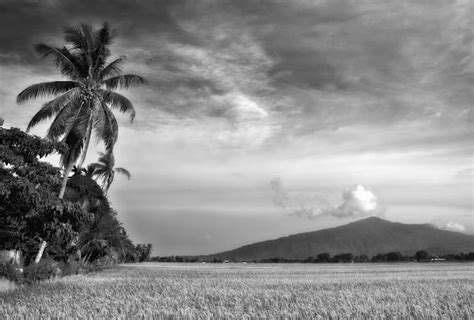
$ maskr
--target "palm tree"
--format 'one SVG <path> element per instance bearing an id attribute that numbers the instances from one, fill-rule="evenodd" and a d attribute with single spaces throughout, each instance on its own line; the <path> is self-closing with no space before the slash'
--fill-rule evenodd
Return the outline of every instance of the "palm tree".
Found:
<path id="1" fill-rule="evenodd" d="M 70 26 L 64 28 L 64 39 L 67 45 L 62 48 L 41 44 L 35 45 L 35 50 L 44 58 L 51 57 L 69 81 L 59 81 L 45 82 L 32 85 L 21 92 L 16 99 L 18 103 L 45 96 L 55 96 L 52 100 L 45 103 L 28 124 L 27 131 L 42 121 L 54 117 L 47 134 L 48 139 L 57 140 L 62 137 L 67 146 L 67 151 L 61 155 L 61 165 L 65 170 L 59 197 L 63 197 L 69 175 L 73 166 L 79 159 L 78 165 L 79 171 L 82 166 L 86 156 L 93 130 L 99 139 L 103 141 L 107 150 L 112 150 L 118 136 L 118 123 L 111 109 L 117 109 L 124 113 L 128 113 L 132 122 L 135 115 L 135 110 L 130 100 L 113 90 L 141 85 L 146 83 L 145 79 L 137 75 L 131 74 L 121 74 L 121 66 L 126 58 L 120 57 L 108 62 L 111 55 L 109 47 L 116 35 L 115 31 L 110 29 L 106 22 L 102 27 L 94 31 L 90 25 Z"/>
<path id="2" fill-rule="evenodd" d="M 73 175 L 81 175 L 92 178 L 93 174 L 93 169 L 91 170 L 89 170 L 89 165 L 87 168 L 83 167 L 81 167 L 81 168 L 75 165 L 73 165 L 72 170 Z"/>
<path id="3" fill-rule="evenodd" d="M 128 180 L 132 177 L 128 170 L 119 167 L 115 169 L 115 160 L 112 151 L 105 153 L 99 152 L 100 156 L 97 163 L 91 163 L 87 168 L 87 172 L 90 172 L 94 176 L 102 180 L 102 188 L 107 195 L 107 193 L 114 179 L 115 173 L 116 172 L 126 176 Z"/>

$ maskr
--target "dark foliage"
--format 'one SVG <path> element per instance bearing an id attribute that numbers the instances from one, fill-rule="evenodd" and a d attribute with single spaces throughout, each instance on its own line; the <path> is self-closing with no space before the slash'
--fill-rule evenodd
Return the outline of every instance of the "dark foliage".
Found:
<path id="1" fill-rule="evenodd" d="M 329 262 L 330 260 L 330 254 L 328 253 L 320 253 L 322 254 L 318 254 L 317 257 L 318 262 Z"/>
<path id="2" fill-rule="evenodd" d="M 38 249 L 39 242 L 43 240 L 48 242 L 47 253 L 53 257 L 65 257 L 70 254 L 74 240 L 78 235 L 84 222 L 90 218 L 86 211 L 81 210 L 80 206 L 71 202 L 58 198 L 57 193 L 59 189 L 61 178 L 60 170 L 47 163 L 39 161 L 39 159 L 53 152 L 62 150 L 63 145 L 54 142 L 50 142 L 27 134 L 16 128 L 10 129 L 0 128 L 0 249 L 20 249 L 26 257 L 26 262 L 30 261 Z"/>
<path id="3" fill-rule="evenodd" d="M 344 254 L 335 255 L 332 260 L 332 262 L 343 262 L 347 263 L 348 262 L 352 262 L 353 260 L 353 255 L 350 253 L 342 253 Z"/>
<path id="4" fill-rule="evenodd" d="M 417 251 L 415 255 L 415 259 L 419 261 L 423 261 L 431 259 L 429 253 L 424 250 L 419 250 L 421 251 Z"/>
<path id="5" fill-rule="evenodd" d="M 91 262 L 108 257 L 107 262 L 137 261 L 134 244 L 129 239 L 125 230 L 117 218 L 117 214 L 111 207 L 103 191 L 97 183 L 90 175 L 78 173 L 72 176 L 68 181 L 65 198 L 73 202 L 80 204 L 81 208 L 88 211 L 91 215 L 91 219 L 87 223 L 79 238 L 78 246 L 84 262 Z"/>
<path id="6" fill-rule="evenodd" d="M 58 197 L 61 180 L 61 170 L 38 159 L 64 147 L 61 143 L 47 141 L 27 134 L 18 129 L 0 129 L 0 249 L 16 249 L 21 251 L 25 261 L 25 272 L 26 282 L 48 278 L 53 269 L 57 272 L 57 265 L 51 266 L 47 262 L 53 260 L 66 268 L 68 273 L 74 271 L 74 261 L 80 259 L 79 264 L 89 264 L 108 257 L 108 261 L 116 262 L 129 260 L 136 261 L 148 258 L 152 248 L 145 246 L 139 254 L 117 218 L 102 190 L 90 176 L 75 175 L 68 180 L 68 188 L 64 200 Z M 46 260 L 40 264 L 28 266 L 33 261 L 42 240 L 47 242 L 45 253 Z M 14 278 L 16 273 L 8 272 Z"/>
<path id="7" fill-rule="evenodd" d="M 24 281 L 24 276 L 21 269 L 14 263 L 9 262 L 7 263 L 0 263 L 0 277 L 3 277 L 11 281 L 15 282 L 20 283 Z"/>
<path id="8" fill-rule="evenodd" d="M 26 283 L 31 283 L 49 279 L 56 277 L 61 275 L 61 270 L 59 267 L 57 262 L 49 258 L 50 259 L 44 259 L 37 263 L 33 263 L 25 267 L 23 276 Z"/>
<path id="9" fill-rule="evenodd" d="M 135 249 L 137 253 L 138 257 L 138 262 L 142 262 L 147 261 L 151 258 L 150 257 L 152 249 L 152 245 L 150 244 L 138 244 Z"/>

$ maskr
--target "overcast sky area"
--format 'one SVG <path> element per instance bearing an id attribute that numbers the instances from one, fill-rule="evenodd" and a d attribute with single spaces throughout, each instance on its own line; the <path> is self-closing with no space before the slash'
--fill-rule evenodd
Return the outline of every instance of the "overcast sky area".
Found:
<path id="1" fill-rule="evenodd" d="M 474 72 L 472 2 L 467 1 L 241 1 L 48 1 L 0 0 L 0 116 L 6 120 L 4 126 L 24 129 L 46 99 L 17 106 L 16 95 L 30 84 L 63 79 L 51 61 L 39 59 L 32 46 L 39 42 L 62 46 L 62 25 L 88 23 L 98 26 L 107 20 L 119 35 L 112 48 L 115 56 L 125 55 L 128 59 L 123 71 L 143 75 L 149 82 L 148 86 L 121 92 L 133 102 L 138 114 L 131 125 L 127 116 L 116 113 L 120 126 L 119 139 L 115 149 L 117 166 L 127 168 L 132 174 L 131 181 L 117 175 L 110 191 L 110 200 L 134 242 L 152 242 L 155 255 L 214 253 L 258 241 L 345 224 L 371 215 L 402 223 L 430 223 L 444 229 L 474 233 L 473 191 L 473 130 Z M 89 151 L 87 162 L 95 162 L 102 146 L 96 145 Z M 33 133 L 44 137 L 49 122 L 34 128 Z"/>

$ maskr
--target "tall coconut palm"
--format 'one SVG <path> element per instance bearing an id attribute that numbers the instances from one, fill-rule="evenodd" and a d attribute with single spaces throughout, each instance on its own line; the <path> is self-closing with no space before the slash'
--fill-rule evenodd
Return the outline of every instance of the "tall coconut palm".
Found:
<path id="1" fill-rule="evenodd" d="M 115 168 L 115 159 L 113 153 L 111 152 L 104 153 L 100 152 L 100 156 L 97 163 L 92 163 L 87 167 L 87 171 L 92 173 L 92 175 L 98 179 L 102 180 L 102 187 L 106 195 L 114 179 L 115 172 L 119 173 L 125 176 L 129 179 L 131 178 L 129 171 L 123 168 Z"/>
<path id="2" fill-rule="evenodd" d="M 62 139 L 68 147 L 67 151 L 61 155 L 61 164 L 64 169 L 64 175 L 59 197 L 63 197 L 69 175 L 74 164 L 79 160 L 78 166 L 80 170 L 85 159 L 93 131 L 105 145 L 107 150 L 112 150 L 118 136 L 118 123 L 111 109 L 117 109 L 124 113 L 128 113 L 132 122 L 135 115 L 135 110 L 130 100 L 113 90 L 141 85 L 146 83 L 145 79 L 137 75 L 121 73 L 121 66 L 126 58 L 120 57 L 109 61 L 111 54 L 109 47 L 116 36 L 116 32 L 106 23 L 100 29 L 94 30 L 90 25 L 70 26 L 64 28 L 64 39 L 67 45 L 61 48 L 42 44 L 35 45 L 35 50 L 44 58 L 52 58 L 61 71 L 69 80 L 45 82 L 32 85 L 21 92 L 16 99 L 18 103 L 45 96 L 55 96 L 52 100 L 45 103 L 28 124 L 27 131 L 42 121 L 54 117 L 47 134 L 48 138 L 52 140 Z"/>

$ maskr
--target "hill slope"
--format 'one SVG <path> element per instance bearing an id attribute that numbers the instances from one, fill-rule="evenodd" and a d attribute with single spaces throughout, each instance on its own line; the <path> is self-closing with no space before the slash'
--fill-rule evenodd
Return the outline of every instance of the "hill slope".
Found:
<path id="1" fill-rule="evenodd" d="M 258 260 L 267 258 L 278 257 L 289 259 L 304 259 L 311 256 L 316 256 L 320 253 L 326 252 L 332 255 L 344 253 L 351 253 L 355 255 L 365 254 L 370 257 L 380 253 L 386 253 L 394 251 L 412 255 L 419 250 L 426 250 L 432 254 L 443 254 L 467 252 L 474 252 L 474 236 L 456 232 L 441 230 L 427 224 L 406 224 L 390 222 L 376 217 L 371 217 L 338 227 L 311 232 L 298 234 L 273 240 L 261 242 L 244 246 L 237 249 L 204 257 L 205 260 L 210 260 L 215 258 L 242 261 Z"/>

